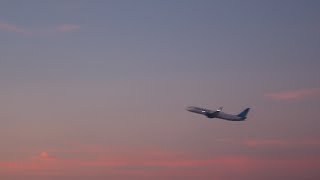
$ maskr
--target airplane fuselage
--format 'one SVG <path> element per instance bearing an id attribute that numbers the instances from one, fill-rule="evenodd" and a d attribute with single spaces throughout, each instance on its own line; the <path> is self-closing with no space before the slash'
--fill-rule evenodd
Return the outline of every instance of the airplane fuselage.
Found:
<path id="1" fill-rule="evenodd" d="M 236 115 L 233 115 L 222 112 L 220 112 L 216 115 L 216 119 L 217 118 L 233 121 L 241 121 L 246 119 L 246 117 L 240 117 Z"/>
<path id="2" fill-rule="evenodd" d="M 245 111 L 245 113 L 244 116 L 240 115 L 241 113 L 238 115 L 234 115 L 225 113 L 220 110 L 214 111 L 208 109 L 202 108 L 191 106 L 186 109 L 186 110 L 191 112 L 204 115 L 209 118 L 218 118 L 231 121 L 242 121 L 246 119 L 246 114 L 248 113 L 249 109 L 248 107 Z"/>

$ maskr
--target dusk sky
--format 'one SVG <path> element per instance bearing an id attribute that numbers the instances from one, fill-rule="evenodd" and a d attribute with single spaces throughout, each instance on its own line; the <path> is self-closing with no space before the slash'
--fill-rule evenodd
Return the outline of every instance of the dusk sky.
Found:
<path id="1" fill-rule="evenodd" d="M 271 180 L 316 180 L 320 178 L 320 0 L 278 0 L 270 1 L 242 0 L 116 0 L 50 0 L 0 0 L 0 180 L 150 180 Z M 237 114 L 247 107 L 252 108 L 246 121 L 234 122 L 208 118 L 186 111 L 186 106 L 197 106 L 215 110 L 222 105 L 225 112 Z"/>

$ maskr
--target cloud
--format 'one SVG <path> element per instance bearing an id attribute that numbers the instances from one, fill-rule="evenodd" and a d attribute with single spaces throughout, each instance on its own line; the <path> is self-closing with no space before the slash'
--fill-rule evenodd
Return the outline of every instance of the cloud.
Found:
<path id="1" fill-rule="evenodd" d="M 320 95 L 320 88 L 306 88 L 304 89 L 296 90 L 281 92 L 273 93 L 269 93 L 264 96 L 269 97 L 273 99 L 280 100 L 290 100 L 299 99 L 312 96 Z"/>
<path id="2" fill-rule="evenodd" d="M 28 175 L 39 176 L 43 176 L 62 175 L 66 176 L 83 175 L 96 175 L 108 177 L 108 176 L 117 174 L 123 176 L 133 175 L 153 177 L 158 177 L 163 175 L 170 176 L 190 177 L 191 176 L 206 177 L 210 176 L 214 179 L 225 174 L 236 174 L 245 177 L 249 174 L 262 173 L 266 174 L 281 169 L 281 173 L 288 175 L 298 171 L 302 174 L 306 171 L 316 170 L 316 169 L 320 168 L 320 159 L 316 157 L 308 158 L 295 157 L 290 159 L 272 158 L 255 157 L 247 155 L 239 155 L 237 156 L 219 156 L 203 159 L 194 157 L 180 158 L 166 158 L 160 159 L 157 157 L 142 157 L 138 158 L 130 157 L 115 157 L 91 159 L 58 159 L 54 161 L 32 161 L 0 162 L 0 169 L 7 174 L 18 174 L 28 176 Z"/>
<path id="3" fill-rule="evenodd" d="M 289 140 L 271 139 L 249 139 L 251 140 L 246 140 L 242 142 L 244 144 L 250 147 L 275 146 L 319 146 L 320 144 L 320 140 L 313 139 L 299 140 Z"/>
<path id="4" fill-rule="evenodd" d="M 295 157 L 291 159 L 271 158 L 261 158 L 245 156 L 225 156 L 223 157 L 218 157 L 205 160 L 193 159 L 173 161 L 167 160 L 160 162 L 149 159 L 143 159 L 139 162 L 128 161 L 106 160 L 82 160 L 78 159 L 40 162 L 28 162 L 0 163 L 0 174 L 4 169 L 6 174 L 18 175 L 27 179 L 38 179 L 33 177 L 50 177 L 58 175 L 62 179 L 65 177 L 84 176 L 88 179 L 88 177 L 105 177 L 104 179 L 135 179 L 150 179 L 151 177 L 155 179 L 195 179 L 196 176 L 199 179 L 242 179 L 262 179 L 259 177 L 270 177 L 270 174 L 275 174 L 282 177 L 294 177 L 302 179 L 313 172 L 318 171 L 320 164 L 319 158 L 299 158 Z M 107 178 L 109 177 L 116 177 L 114 178 Z"/>
<path id="5" fill-rule="evenodd" d="M 79 25 L 69 24 L 62 24 L 55 28 L 57 32 L 71 32 L 79 29 L 80 27 Z"/>
<path id="6" fill-rule="evenodd" d="M 236 155 L 213 155 L 209 157 L 191 152 L 183 152 L 158 148 L 117 148 L 109 149 L 105 147 L 92 145 L 86 145 L 82 147 L 78 146 L 73 150 L 69 150 L 57 149 L 60 153 L 51 153 L 62 155 L 58 157 L 53 156 L 49 151 L 43 151 L 32 157 L 24 160 L 8 161 L 0 161 L 0 174 L 18 175 L 27 179 L 32 179 L 32 177 L 57 176 L 63 177 L 84 176 L 96 176 L 105 177 L 105 179 L 126 179 L 133 176 L 137 179 L 149 179 L 152 177 L 157 177 L 161 179 L 169 179 L 175 177 L 179 179 L 195 179 L 196 177 L 202 179 L 249 179 L 246 177 L 258 177 L 250 179 L 260 179 L 268 174 L 277 174 L 281 173 L 286 176 L 304 177 L 309 172 L 314 172 L 320 168 L 320 157 L 298 156 L 294 156 L 290 158 L 256 156 L 248 154 Z M 263 142 L 254 144 L 277 144 L 279 141 L 260 141 Z M 73 152 L 80 152 L 84 150 L 87 153 L 94 154 L 91 156 L 75 154 Z M 283 144 L 281 140 L 279 144 Z"/>
<path id="7" fill-rule="evenodd" d="M 244 144 L 251 147 L 264 146 L 272 146 L 287 145 L 289 144 L 289 142 L 281 140 L 274 140 L 276 139 L 270 140 L 262 140 L 250 139 L 252 140 L 248 140 L 244 141 Z"/>
<path id="8" fill-rule="evenodd" d="M 49 153 L 44 151 L 42 152 L 37 156 L 36 155 L 36 159 L 43 160 L 56 160 L 56 158 L 55 157 L 48 154 Z"/>
<path id="9" fill-rule="evenodd" d="M 1 29 L 4 30 L 11 32 L 21 33 L 25 33 L 26 31 L 24 28 L 18 27 L 14 25 L 8 23 L 2 22 L 0 22 L 0 31 Z"/>
<path id="10" fill-rule="evenodd" d="M 15 25 L 0 21 L 0 30 L 4 30 L 10 32 L 20 33 L 24 33 L 30 35 L 49 35 L 53 33 L 61 33 L 72 32 L 77 30 L 81 27 L 79 25 L 71 24 L 63 24 L 51 27 L 43 28 L 45 27 L 39 27 L 28 29 L 21 27 L 19 27 Z"/>
<path id="11" fill-rule="evenodd" d="M 244 145 L 250 147 L 286 147 L 301 146 L 306 147 L 306 146 L 310 147 L 320 146 L 320 140 L 318 139 L 247 139 L 243 140 L 239 139 L 219 139 L 215 141 L 226 144 L 240 145 Z"/>

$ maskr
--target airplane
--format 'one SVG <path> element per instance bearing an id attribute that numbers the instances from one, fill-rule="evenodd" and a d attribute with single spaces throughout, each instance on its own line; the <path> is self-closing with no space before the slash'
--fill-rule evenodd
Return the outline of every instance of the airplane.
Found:
<path id="1" fill-rule="evenodd" d="M 204 115 L 208 118 L 218 118 L 231 121 L 244 121 L 247 117 L 248 111 L 249 113 L 250 108 L 247 108 L 237 115 L 228 114 L 223 112 L 222 111 L 222 107 L 219 108 L 215 111 L 210 110 L 208 109 L 191 106 L 189 107 L 187 107 L 186 110 L 191 112 Z"/>

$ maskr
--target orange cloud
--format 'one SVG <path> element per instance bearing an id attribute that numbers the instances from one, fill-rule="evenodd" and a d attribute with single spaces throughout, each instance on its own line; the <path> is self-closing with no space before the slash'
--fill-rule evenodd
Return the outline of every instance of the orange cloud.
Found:
<path id="1" fill-rule="evenodd" d="M 21 33 L 25 33 L 26 31 L 25 29 L 18 27 L 14 25 L 2 22 L 0 22 L 0 29 L 12 32 Z"/>
<path id="2" fill-rule="evenodd" d="M 56 29 L 57 32 L 71 32 L 76 30 L 80 28 L 80 27 L 79 25 L 69 24 L 65 24 L 58 26 Z"/>
<path id="3" fill-rule="evenodd" d="M 269 97 L 273 99 L 280 100 L 289 100 L 298 99 L 311 96 L 320 95 L 320 88 L 308 88 L 304 89 L 296 90 L 283 92 L 273 93 L 269 93 L 264 96 Z"/>

